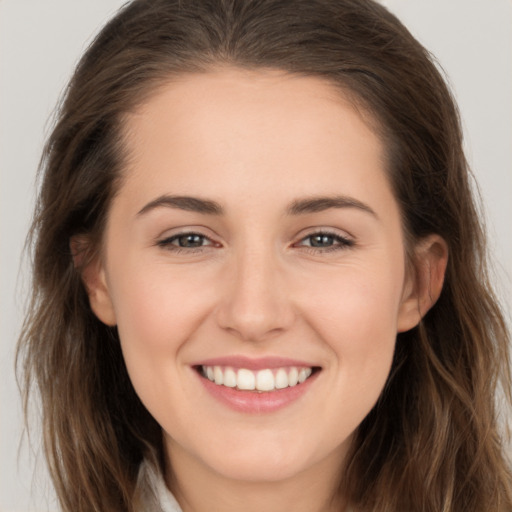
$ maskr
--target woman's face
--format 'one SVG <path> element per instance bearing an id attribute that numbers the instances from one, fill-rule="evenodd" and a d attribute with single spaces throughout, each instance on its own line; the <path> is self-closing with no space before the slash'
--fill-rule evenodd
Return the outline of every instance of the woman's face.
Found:
<path id="1" fill-rule="evenodd" d="M 256 481 L 277 481 L 318 469 L 338 470 L 354 431 L 377 401 L 390 370 L 397 331 L 410 329 L 417 321 L 411 284 L 405 272 L 404 243 L 398 208 L 386 176 L 383 144 L 348 101 L 323 80 L 271 72 L 225 69 L 205 74 L 191 74 L 170 82 L 127 118 L 125 128 L 129 158 L 123 182 L 111 208 L 105 233 L 102 259 L 88 285 L 93 310 L 107 324 L 117 324 L 125 361 L 136 392 L 163 430 L 167 452 L 178 471 L 200 471 L 222 477 Z"/>

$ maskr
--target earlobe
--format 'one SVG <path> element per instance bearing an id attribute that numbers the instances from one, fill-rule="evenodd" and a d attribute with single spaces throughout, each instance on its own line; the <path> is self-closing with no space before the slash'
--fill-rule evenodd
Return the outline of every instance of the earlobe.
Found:
<path id="1" fill-rule="evenodd" d="M 111 326 L 117 325 L 116 318 L 103 265 L 99 256 L 90 254 L 88 241 L 81 237 L 72 237 L 70 244 L 74 265 L 76 269 L 80 274 L 83 283 L 89 298 L 89 302 L 92 310 L 99 320 L 105 324 Z"/>
<path id="2" fill-rule="evenodd" d="M 403 332 L 408 331 L 417 325 L 438 299 L 442 290 L 448 259 L 448 248 L 444 239 L 438 235 L 434 234 L 426 237 L 419 242 L 414 249 L 414 260 L 411 266 L 410 274 L 407 278 L 398 317 L 397 332 Z"/>

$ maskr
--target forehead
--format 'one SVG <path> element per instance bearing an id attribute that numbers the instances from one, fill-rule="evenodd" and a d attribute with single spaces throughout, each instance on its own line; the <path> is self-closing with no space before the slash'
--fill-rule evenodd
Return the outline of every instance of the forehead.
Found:
<path id="1" fill-rule="evenodd" d="M 281 191 L 291 197 L 295 195 L 332 193 L 337 184 L 347 189 L 337 191 L 351 193 L 356 181 L 361 190 L 370 182 L 387 187 L 384 169 L 385 149 L 380 138 L 346 95 L 325 79 L 293 75 L 280 71 L 251 71 L 228 68 L 205 73 L 182 75 L 159 87 L 152 96 L 127 117 L 124 125 L 129 157 L 125 172 L 126 184 L 139 194 L 155 197 L 164 193 L 196 193 L 220 198 L 220 202 L 231 194 L 237 197 L 274 194 Z"/>

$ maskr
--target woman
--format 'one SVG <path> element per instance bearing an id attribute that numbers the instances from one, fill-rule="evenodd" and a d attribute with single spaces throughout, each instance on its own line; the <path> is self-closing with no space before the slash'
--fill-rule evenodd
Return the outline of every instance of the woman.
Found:
<path id="1" fill-rule="evenodd" d="M 511 476 L 499 432 L 494 397 L 499 382 L 509 396 L 508 334 L 487 282 L 482 231 L 471 194 L 456 106 L 428 54 L 390 13 L 371 1 L 135 1 L 127 5 L 101 32 L 77 68 L 45 152 L 41 190 L 34 225 L 34 298 L 20 344 L 28 386 L 35 381 L 42 398 L 46 454 L 63 510 L 254 510 L 451 511 L 512 510 Z"/>

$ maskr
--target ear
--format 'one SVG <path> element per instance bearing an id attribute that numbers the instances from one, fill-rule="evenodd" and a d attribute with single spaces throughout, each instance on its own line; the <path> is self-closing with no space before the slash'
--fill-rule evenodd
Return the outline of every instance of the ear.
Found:
<path id="1" fill-rule="evenodd" d="M 398 317 L 397 332 L 405 332 L 416 326 L 438 299 L 442 290 L 448 259 L 448 247 L 444 239 L 438 235 L 431 234 L 420 241 L 415 245 L 413 259 L 406 280 Z"/>
<path id="2" fill-rule="evenodd" d="M 117 323 L 104 268 L 100 255 L 90 250 L 93 244 L 86 237 L 80 236 L 76 236 L 71 238 L 70 247 L 75 268 L 80 273 L 82 281 L 88 295 L 91 308 L 98 319 L 106 325 L 113 326 Z"/>

